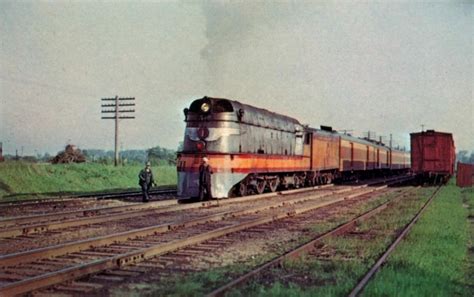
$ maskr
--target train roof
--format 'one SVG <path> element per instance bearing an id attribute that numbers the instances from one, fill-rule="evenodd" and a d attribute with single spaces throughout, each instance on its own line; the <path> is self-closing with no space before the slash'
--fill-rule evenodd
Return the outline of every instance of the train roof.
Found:
<path id="1" fill-rule="evenodd" d="M 222 98 L 203 97 L 203 98 L 195 100 L 190 104 L 189 112 L 197 114 L 201 113 L 201 109 L 202 104 L 207 103 L 211 105 L 211 113 L 215 120 L 233 120 L 252 125 L 270 128 L 278 130 L 293 132 L 298 131 L 302 131 L 303 127 L 297 119 L 280 114 L 261 108 L 259 108 L 233 100 Z M 191 117 L 190 120 L 194 120 Z"/>
<path id="2" fill-rule="evenodd" d="M 425 130 L 427 131 L 415 132 L 409 134 L 414 136 L 429 135 L 436 135 L 451 136 L 452 138 L 452 133 L 445 132 L 441 132 L 433 130 Z"/>
<path id="3" fill-rule="evenodd" d="M 265 109 L 242 103 L 238 101 L 222 98 L 209 97 L 205 96 L 192 102 L 188 111 L 192 113 L 187 116 L 187 121 L 197 121 L 201 118 L 191 114 L 198 115 L 202 114 L 201 108 L 204 103 L 210 104 L 210 114 L 212 114 L 214 120 L 218 120 L 237 121 L 248 124 L 273 129 L 290 132 L 303 131 L 315 131 L 320 134 L 332 135 L 340 137 L 349 141 L 381 148 L 390 149 L 389 147 L 374 141 L 371 141 L 345 134 L 341 134 L 336 131 L 331 131 L 303 126 L 297 119 L 270 111 Z M 401 151 L 394 149 L 392 148 L 393 151 Z M 241 111 L 244 114 L 240 115 Z"/>
<path id="4" fill-rule="evenodd" d="M 308 127 L 305 130 L 328 136 L 331 136 L 340 137 L 345 140 L 357 143 L 385 149 L 390 149 L 390 147 L 389 147 L 384 144 L 379 142 L 356 137 L 351 135 L 343 134 L 340 133 L 335 130 L 331 130 L 329 131 L 325 129 L 319 129 Z M 393 148 L 391 149 L 394 151 L 400 151 L 402 150 L 397 150 Z"/>

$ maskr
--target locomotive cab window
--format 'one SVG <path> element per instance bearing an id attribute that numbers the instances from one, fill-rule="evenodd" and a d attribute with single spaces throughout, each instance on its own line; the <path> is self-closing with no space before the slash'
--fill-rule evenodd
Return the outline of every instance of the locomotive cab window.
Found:
<path id="1" fill-rule="evenodd" d="M 304 143 L 305 145 L 309 145 L 310 143 L 311 138 L 311 134 L 310 133 L 306 133 L 304 137 Z"/>

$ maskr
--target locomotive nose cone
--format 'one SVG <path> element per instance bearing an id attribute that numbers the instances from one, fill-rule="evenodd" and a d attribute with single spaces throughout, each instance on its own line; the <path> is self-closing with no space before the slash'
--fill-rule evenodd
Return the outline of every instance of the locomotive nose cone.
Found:
<path id="1" fill-rule="evenodd" d="M 197 132 L 198 133 L 198 137 L 203 140 L 204 139 L 206 139 L 209 135 L 209 129 L 206 127 L 200 127 Z"/>

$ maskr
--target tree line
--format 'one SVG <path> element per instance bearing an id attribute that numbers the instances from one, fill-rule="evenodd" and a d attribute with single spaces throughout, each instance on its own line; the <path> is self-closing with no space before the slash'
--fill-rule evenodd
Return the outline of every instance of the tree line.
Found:
<path id="1" fill-rule="evenodd" d="M 119 153 L 120 162 L 123 164 L 142 164 L 148 161 L 152 162 L 155 165 L 176 165 L 176 151 L 171 149 L 164 148 L 159 146 L 156 146 L 149 149 L 143 150 L 124 150 Z M 97 149 L 84 149 L 83 152 L 89 162 L 95 162 L 107 164 L 112 164 L 114 160 L 114 151 L 110 150 L 108 151 Z"/>
<path id="2" fill-rule="evenodd" d="M 465 163 L 474 164 L 474 150 L 470 152 L 466 150 L 462 150 L 457 153 L 456 158 L 457 162 Z"/>
<path id="3" fill-rule="evenodd" d="M 176 165 L 176 150 L 169 149 L 158 146 L 156 146 L 149 149 L 122 150 L 119 155 L 121 164 L 143 164 L 148 161 L 152 162 L 154 166 L 159 165 Z M 84 149 L 80 151 L 82 152 L 86 158 L 86 162 L 91 162 L 105 164 L 114 164 L 114 150 L 92 149 Z M 44 155 L 38 154 L 35 156 L 26 156 L 6 155 L 4 156 L 6 160 L 19 160 L 27 162 L 51 162 L 54 157 L 48 153 L 42 154 Z M 62 153 L 62 150 L 58 155 Z"/>

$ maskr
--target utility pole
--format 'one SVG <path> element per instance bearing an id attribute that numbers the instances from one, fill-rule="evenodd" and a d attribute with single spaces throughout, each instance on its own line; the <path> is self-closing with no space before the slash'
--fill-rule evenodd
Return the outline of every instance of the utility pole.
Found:
<path id="1" fill-rule="evenodd" d="M 420 132 L 424 132 L 424 126 L 426 125 L 422 124 L 421 123 L 422 131 Z"/>
<path id="2" fill-rule="evenodd" d="M 353 132 L 353 130 L 343 129 L 341 130 L 337 130 L 344 133 L 344 135 L 346 135 L 350 133 L 348 132 Z"/>
<path id="3" fill-rule="evenodd" d="M 374 139 L 376 138 L 376 133 L 372 131 L 368 131 L 367 133 L 367 137 L 365 137 L 369 140 L 371 140 L 371 136 L 375 138 Z"/>
<path id="4" fill-rule="evenodd" d="M 119 163 L 119 119 L 134 119 L 136 116 L 127 116 L 122 114 L 127 113 L 134 113 L 136 109 L 123 109 L 123 107 L 134 107 L 135 105 L 134 100 L 136 99 L 133 97 L 120 98 L 116 95 L 115 98 L 102 98 L 102 113 L 114 113 L 114 116 L 102 116 L 102 119 L 115 119 L 115 158 L 114 163 L 117 167 Z"/>

